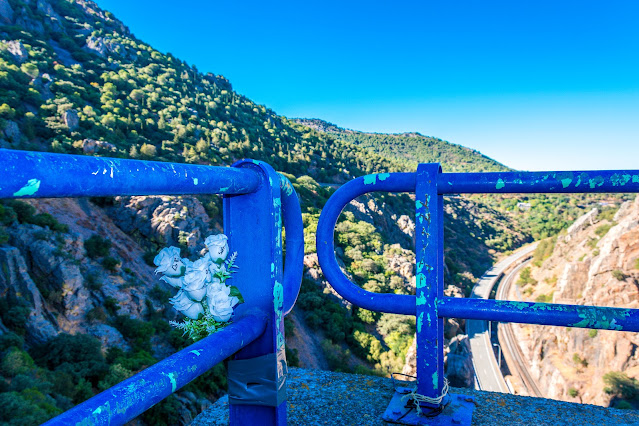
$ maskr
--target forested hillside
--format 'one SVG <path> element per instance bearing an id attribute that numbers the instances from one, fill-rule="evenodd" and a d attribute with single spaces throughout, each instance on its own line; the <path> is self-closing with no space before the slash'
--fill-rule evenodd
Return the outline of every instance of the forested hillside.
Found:
<path id="1" fill-rule="evenodd" d="M 342 141 L 366 148 L 370 151 L 383 157 L 397 161 L 411 171 L 420 163 L 437 162 L 442 163 L 443 172 L 498 171 L 507 171 L 509 168 L 473 149 L 450 143 L 436 137 L 424 136 L 418 133 L 385 134 L 381 133 L 370 133 L 345 129 L 319 119 L 296 119 L 295 121 L 331 135 Z"/>
<path id="2" fill-rule="evenodd" d="M 400 370 L 414 334 L 414 318 L 357 310 L 333 295 L 318 267 L 314 251 L 314 235 L 321 208 L 334 189 L 317 183 L 342 183 L 369 172 L 413 171 L 418 162 L 440 161 L 445 171 L 507 170 L 502 165 L 473 150 L 422 135 L 374 135 L 290 120 L 236 92 L 223 76 L 201 71 L 168 53 L 161 53 L 137 38 L 110 13 L 85 0 L 0 0 L 0 148 L 228 166 L 241 157 L 264 160 L 289 177 L 301 197 L 306 239 L 306 273 L 299 302 L 287 324 L 287 335 L 317 342 L 315 351 L 291 343 L 288 355 L 291 364 L 316 361 L 324 367 L 379 375 Z M 37 424 L 161 359 L 188 343 L 167 325 L 177 314 L 168 304 L 167 284 L 155 280 L 150 262 L 161 246 L 178 245 L 185 257 L 198 255 L 203 234 L 221 231 L 220 198 L 210 197 L 120 197 L 113 199 L 16 201 L 0 203 L 0 421 L 18 425 Z M 414 205 L 410 195 L 385 195 L 360 198 L 350 205 L 338 224 L 338 257 L 358 285 L 375 292 L 414 293 Z M 585 204 L 569 203 L 558 227 L 547 212 L 552 200 L 523 212 L 514 199 L 447 198 L 445 227 L 447 293 L 463 296 L 498 254 L 532 239 L 534 228 L 525 226 L 530 217 L 540 219 L 540 236 L 556 233 Z M 148 424 L 183 424 L 224 390 L 223 366 L 219 367 L 147 412 L 142 420 Z M 464 332 L 459 326 L 451 334 Z"/>

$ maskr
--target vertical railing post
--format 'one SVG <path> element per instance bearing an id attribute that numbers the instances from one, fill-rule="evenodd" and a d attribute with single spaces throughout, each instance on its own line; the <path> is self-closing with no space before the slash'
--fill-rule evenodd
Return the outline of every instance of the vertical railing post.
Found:
<path id="1" fill-rule="evenodd" d="M 418 393 L 429 398 L 436 398 L 441 395 L 444 382 L 443 319 L 438 316 L 437 301 L 443 299 L 443 272 L 444 268 L 443 245 L 443 197 L 438 195 L 437 184 L 441 168 L 439 164 L 419 164 L 417 171 L 416 186 L 416 318 L 417 329 L 416 360 L 417 369 Z M 426 410 L 438 408 L 440 404 L 420 403 Z"/>
<path id="2" fill-rule="evenodd" d="M 230 425 L 286 425 L 286 399 L 280 392 L 277 398 L 273 398 L 273 388 L 285 388 L 286 366 L 284 351 L 283 297 L 282 278 L 282 231 L 280 185 L 280 178 L 272 168 L 265 163 L 253 161 L 240 161 L 233 166 L 255 170 L 261 175 L 261 184 L 256 192 L 240 196 L 224 196 L 224 224 L 231 251 L 238 251 L 236 263 L 239 267 L 231 280 L 240 290 L 246 302 L 236 309 L 236 315 L 240 316 L 250 310 L 260 310 L 268 316 L 267 329 L 262 336 L 239 351 L 229 365 L 229 391 Z M 255 377 L 239 380 L 241 392 L 234 394 L 231 390 L 231 381 L 235 379 L 232 367 L 233 362 L 237 366 L 234 371 L 245 375 L 246 370 L 252 370 Z M 263 388 L 271 395 L 266 397 Z"/>

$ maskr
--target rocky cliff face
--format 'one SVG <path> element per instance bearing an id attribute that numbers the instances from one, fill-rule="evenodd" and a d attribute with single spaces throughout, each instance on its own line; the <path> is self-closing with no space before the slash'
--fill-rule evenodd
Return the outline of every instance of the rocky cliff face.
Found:
<path id="1" fill-rule="evenodd" d="M 212 222 L 201 202 L 194 197 L 156 196 L 137 196 L 135 197 L 116 197 L 113 206 L 106 209 L 109 215 L 117 226 L 128 234 L 140 237 L 147 241 L 152 241 L 164 246 L 185 246 L 191 256 L 199 256 L 204 248 L 204 238 L 214 232 L 222 232 L 222 224 Z"/>
<path id="2" fill-rule="evenodd" d="M 200 202 L 194 198 L 168 197 L 131 197 L 116 200 L 113 206 L 103 209 L 85 199 L 45 199 L 28 201 L 38 212 L 51 214 L 58 222 L 68 226 L 68 232 L 56 232 L 46 227 L 15 222 L 7 228 L 9 243 L 0 247 L 0 297 L 16 297 L 26 301 L 31 312 L 27 324 L 26 342 L 31 345 L 40 345 L 60 333 L 83 333 L 93 335 L 102 341 L 104 349 L 115 346 L 126 350 L 127 345 L 120 333 L 108 323 L 113 314 L 142 318 L 149 302 L 159 310 L 165 305 L 149 295 L 156 286 L 167 291 L 169 286 L 153 275 L 153 267 L 144 262 L 149 242 L 162 246 L 183 244 L 192 255 L 203 250 L 203 239 L 214 227 Z M 96 235 L 112 243 L 107 255 L 118 262 L 115 266 L 104 266 L 104 256 L 93 258 L 87 254 L 86 240 Z"/>
<path id="3" fill-rule="evenodd" d="M 113 327 L 88 320 L 87 315 L 96 308 L 103 308 L 107 299 L 115 300 L 118 314 L 127 314 L 137 318 L 144 312 L 144 300 L 157 281 L 153 276 L 151 267 L 143 263 L 143 252 L 132 239 L 119 229 L 102 210 L 86 200 L 45 199 L 30 202 L 38 211 L 51 214 L 70 228 L 68 232 L 57 232 L 36 225 L 15 223 L 8 228 L 9 244 L 0 248 L 0 263 L 3 272 L 0 276 L 0 297 L 17 296 L 27 301 L 31 311 L 27 325 L 26 342 L 33 345 L 41 344 L 62 332 L 71 334 L 84 333 L 93 335 L 103 341 L 104 349 L 113 346 L 126 347 L 121 334 Z M 109 270 L 102 266 L 97 259 L 91 259 L 86 255 L 85 241 L 93 235 L 99 235 L 111 241 L 110 255 L 120 261 L 120 266 L 113 270 Z"/>
<path id="4" fill-rule="evenodd" d="M 532 275 L 537 282 L 526 285 L 518 291 L 527 300 L 551 300 L 558 303 L 633 308 L 639 308 L 639 197 L 634 201 L 624 203 L 616 214 L 611 218 L 594 210 L 581 217 L 565 234 L 558 237 L 552 255 L 539 266 L 532 269 Z M 624 372 L 630 377 L 639 378 L 639 338 L 636 333 L 609 331 L 599 331 L 570 328 L 531 326 L 516 326 L 524 350 L 529 356 L 534 377 L 550 398 L 604 405 L 610 404 L 611 396 L 604 392 L 603 374 L 620 371 Z"/>
<path id="5" fill-rule="evenodd" d="M 0 340 L 15 339 L 17 333 L 27 350 L 34 350 L 63 333 L 96 337 L 107 359 L 114 349 L 135 355 L 138 342 L 134 329 L 121 327 L 127 323 L 146 327 L 164 325 L 164 329 L 156 331 L 150 339 L 149 354 L 157 361 L 176 352 L 175 341 L 170 337 L 168 321 L 177 318 L 177 312 L 168 306 L 169 286 L 154 275 L 154 268 L 147 263 L 152 247 L 184 243 L 183 255 L 199 253 L 205 236 L 215 227 L 201 203 L 196 198 L 164 197 L 133 197 L 120 199 L 102 208 L 87 199 L 54 199 L 24 200 L 18 204 L 0 204 L 2 223 L 0 247 Z M 179 420 L 174 424 L 186 424 L 210 402 L 185 388 L 174 396 Z M 6 211 L 14 208 L 26 209 L 29 205 L 33 206 L 37 215 L 50 214 L 52 219 L 39 225 L 27 223 L 18 216 L 8 217 Z M 102 243 L 102 252 L 96 254 L 91 238 Z M 116 382 L 127 377 L 122 375 Z"/>

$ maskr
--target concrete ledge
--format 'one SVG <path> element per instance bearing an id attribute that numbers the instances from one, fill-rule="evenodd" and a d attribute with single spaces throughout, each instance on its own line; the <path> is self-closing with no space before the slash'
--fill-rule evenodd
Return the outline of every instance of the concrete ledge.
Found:
<path id="1" fill-rule="evenodd" d="M 380 419 L 394 392 L 391 379 L 318 370 L 290 368 L 288 380 L 288 425 L 388 425 Z M 472 425 L 550 425 L 554 426 L 566 424 L 579 425 L 639 425 L 639 412 L 631 410 L 620 410 L 584 404 L 578 404 L 539 398 L 535 398 L 466 389 L 451 388 L 451 393 L 461 393 L 473 396 L 476 402 Z M 191 426 L 218 425 L 228 425 L 228 399 L 226 395 L 194 419 Z"/>

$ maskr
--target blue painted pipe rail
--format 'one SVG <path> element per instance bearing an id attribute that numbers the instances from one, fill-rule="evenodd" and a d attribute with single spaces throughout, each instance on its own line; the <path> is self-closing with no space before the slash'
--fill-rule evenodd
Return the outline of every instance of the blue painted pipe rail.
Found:
<path id="1" fill-rule="evenodd" d="M 438 315 L 442 317 L 471 319 L 557 326 L 639 332 L 639 309 L 630 309 L 573 305 L 492 300 L 488 299 L 474 299 L 445 297 L 437 302 Z"/>
<path id="2" fill-rule="evenodd" d="M 240 195 L 254 192 L 260 184 L 260 176 L 252 170 L 227 167 L 217 167 L 146 161 L 35 152 L 0 149 L 0 168 L 3 172 L 3 177 L 0 183 L 0 198 L 42 198 L 108 196 L 211 194 Z"/>
<path id="3" fill-rule="evenodd" d="M 288 315 L 292 309 L 297 299 L 300 290 L 303 272 L 304 246 L 303 223 L 300 203 L 297 194 L 289 180 L 284 176 L 279 173 L 282 204 L 282 211 L 284 226 L 286 233 L 286 250 L 284 270 L 283 274 L 284 300 L 283 311 L 284 315 Z"/>
<path id="4" fill-rule="evenodd" d="M 468 193 L 603 193 L 626 192 L 639 192 L 639 170 L 615 170 L 611 171 L 564 171 L 542 172 L 508 172 L 486 173 L 444 173 L 439 175 L 437 186 L 439 194 Z"/>
<path id="5" fill-rule="evenodd" d="M 438 164 L 420 164 L 416 173 L 386 173 L 370 175 L 355 179 L 339 188 L 324 206 L 317 228 L 317 253 L 323 273 L 335 290 L 354 305 L 375 311 L 417 316 L 417 391 L 432 401 L 439 401 L 444 387 L 443 344 L 443 318 L 448 317 L 613 330 L 639 331 L 639 310 L 602 307 L 452 298 L 443 296 L 444 249 L 443 244 L 443 195 L 462 193 L 572 193 L 639 192 L 639 170 L 603 171 L 549 172 L 451 173 L 443 174 Z M 379 294 L 366 291 L 349 280 L 341 270 L 335 257 L 334 230 L 341 211 L 351 201 L 364 193 L 379 192 L 415 192 L 416 244 L 416 295 Z M 405 416 L 396 414 L 403 404 L 401 397 L 394 398 L 384 418 L 398 422 Z M 440 409 L 443 403 L 425 402 L 419 404 L 427 409 Z"/>
<path id="6" fill-rule="evenodd" d="M 231 247 L 239 253 L 236 264 L 239 268 L 233 279 L 242 292 L 245 302 L 236 309 L 234 324 L 174 355 L 52 420 L 47 424 L 123 424 L 234 353 L 235 359 L 249 359 L 271 354 L 284 353 L 284 317 L 292 308 L 299 292 L 303 268 L 303 225 L 298 197 L 289 181 L 266 164 L 258 161 L 243 160 L 230 167 L 215 167 L 7 150 L 0 150 L 0 198 L 29 198 L 94 196 L 223 194 L 224 226 Z M 254 400 L 254 405 L 230 405 L 231 424 L 286 425 L 286 400 L 273 407 Z M 264 370 L 271 370 L 280 379 L 285 380 L 284 360 L 273 358 Z M 282 266 L 283 226 L 286 231 L 286 269 Z"/>
<path id="7" fill-rule="evenodd" d="M 365 176 L 353 180 L 341 186 L 330 198 L 322 211 L 317 228 L 317 248 L 318 258 L 324 275 L 339 294 L 352 303 L 363 308 L 374 311 L 410 315 L 416 315 L 416 296 L 372 293 L 365 290 L 350 281 L 341 270 L 335 257 L 334 246 L 334 228 L 341 212 L 348 203 L 357 197 L 370 192 L 415 192 L 417 181 L 417 173 L 385 173 Z M 548 192 L 552 193 L 623 192 L 639 192 L 639 170 L 624 170 L 620 171 L 556 172 L 512 172 L 490 173 L 440 173 L 436 181 L 439 194 L 472 193 L 533 193 Z"/>
<path id="8" fill-rule="evenodd" d="M 264 332 L 267 322 L 264 314 L 254 313 L 245 316 L 211 336 L 201 340 L 86 401 L 52 419 L 44 424 L 49 426 L 72 425 L 83 425 L 90 426 L 123 424 L 131 420 L 242 348 L 259 337 Z"/>

